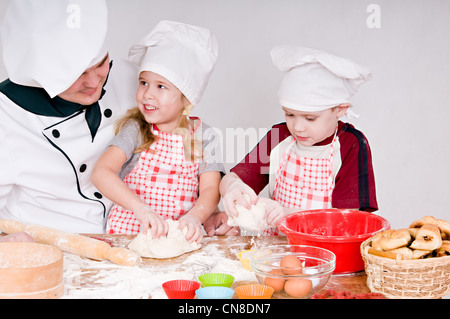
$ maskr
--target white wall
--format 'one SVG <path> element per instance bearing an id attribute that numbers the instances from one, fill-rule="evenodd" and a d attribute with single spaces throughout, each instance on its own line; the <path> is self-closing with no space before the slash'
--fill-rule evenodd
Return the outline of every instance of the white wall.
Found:
<path id="1" fill-rule="evenodd" d="M 204 0 L 108 0 L 110 13 L 110 27 L 108 39 L 111 56 L 126 57 L 129 46 L 146 34 L 159 20 L 168 19 L 208 27 L 216 34 L 220 47 L 219 61 L 203 99 L 194 112 L 226 135 L 226 129 L 241 127 L 249 131 L 256 129 L 265 133 L 272 124 L 284 121 L 276 96 L 281 75 L 271 63 L 269 52 L 272 46 L 295 43 L 322 49 L 351 59 L 372 69 L 375 78 L 363 86 L 353 100 L 356 112 L 360 114 L 360 118 L 351 122 L 367 135 L 372 149 L 380 210 L 379 214 L 387 218 L 394 228 L 407 227 L 412 220 L 429 215 L 450 220 L 448 201 L 450 190 L 449 146 L 450 128 L 448 124 L 450 115 L 450 0 Z M 229 139 L 224 141 L 224 158 L 228 158 L 227 169 L 231 168 L 255 143 L 250 141 L 245 148 L 239 148 Z M 369 28 L 366 21 L 372 12 L 366 12 L 372 2 L 381 8 L 381 28 Z M 0 15 L 4 13 L 8 1 L 0 0 Z M 7 77 L 4 67 L 0 64 L 0 80 Z"/>

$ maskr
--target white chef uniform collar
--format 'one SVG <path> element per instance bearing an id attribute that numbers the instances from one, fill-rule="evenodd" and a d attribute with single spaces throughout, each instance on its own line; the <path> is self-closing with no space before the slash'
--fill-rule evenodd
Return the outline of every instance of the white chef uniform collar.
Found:
<path id="1" fill-rule="evenodd" d="M 52 98 L 68 89 L 81 75 L 85 70 L 101 61 L 106 55 L 105 39 L 107 31 L 107 7 L 104 0 L 15 0 L 10 2 L 0 28 L 4 63 L 8 76 L 12 82 L 22 85 L 43 88 Z"/>
<path id="2" fill-rule="evenodd" d="M 180 90 L 192 105 L 199 103 L 205 90 L 218 56 L 218 46 L 216 38 L 209 30 L 204 28 L 172 21 L 161 21 L 150 33 L 130 48 L 129 55 L 129 59 L 140 66 L 139 71 L 150 71 L 159 74 L 168 80 Z"/>
<path id="3" fill-rule="evenodd" d="M 368 80 L 372 77 L 370 70 L 353 62 L 349 59 L 336 56 L 329 53 L 306 47 L 288 45 L 276 47 L 271 51 L 271 56 L 275 66 L 285 73 L 284 77 L 280 86 L 278 94 L 279 101 L 281 105 L 287 108 L 299 111 L 308 112 L 315 112 L 329 109 L 344 103 L 350 103 L 349 99 L 355 94 L 359 86 Z"/>

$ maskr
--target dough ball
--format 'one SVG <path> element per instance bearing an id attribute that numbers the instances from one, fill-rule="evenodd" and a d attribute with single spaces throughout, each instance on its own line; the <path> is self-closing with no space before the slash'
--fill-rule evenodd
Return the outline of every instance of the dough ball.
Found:
<path id="1" fill-rule="evenodd" d="M 165 237 L 157 238 L 152 238 L 150 230 L 146 235 L 139 233 L 134 240 L 129 244 L 128 248 L 138 253 L 141 257 L 162 259 L 175 257 L 183 254 L 189 252 L 199 249 L 202 245 L 195 242 L 190 243 L 186 239 L 187 228 L 180 230 L 178 227 L 180 221 L 168 220 L 169 230 Z"/>

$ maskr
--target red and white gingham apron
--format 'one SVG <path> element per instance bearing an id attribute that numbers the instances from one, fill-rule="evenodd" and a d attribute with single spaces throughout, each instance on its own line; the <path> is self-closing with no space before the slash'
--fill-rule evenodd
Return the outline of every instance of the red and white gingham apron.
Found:
<path id="1" fill-rule="evenodd" d="M 199 163 L 187 161 L 184 154 L 184 149 L 182 136 L 158 131 L 156 127 L 152 127 L 152 131 L 158 138 L 149 148 L 155 152 L 149 150 L 142 152 L 136 166 L 124 179 L 124 183 L 138 195 L 144 202 L 148 204 L 151 210 L 166 219 L 177 220 L 188 212 L 194 205 L 198 197 L 199 171 Z M 118 205 L 114 204 L 110 212 L 107 229 L 107 233 L 136 234 L 140 232 L 140 222 L 135 218 L 134 214 Z M 198 119 L 198 124 L 191 134 L 200 126 L 201 122 Z"/>
<path id="2" fill-rule="evenodd" d="M 300 156 L 295 153 L 292 148 L 297 141 L 294 139 L 283 156 L 278 170 L 274 188 L 272 198 L 286 208 L 299 208 L 303 210 L 331 208 L 332 193 L 334 188 L 333 175 L 333 157 L 336 138 L 336 133 L 330 148 L 330 153 L 328 158 L 312 158 Z M 279 235 L 277 228 L 266 230 L 266 235 Z"/>

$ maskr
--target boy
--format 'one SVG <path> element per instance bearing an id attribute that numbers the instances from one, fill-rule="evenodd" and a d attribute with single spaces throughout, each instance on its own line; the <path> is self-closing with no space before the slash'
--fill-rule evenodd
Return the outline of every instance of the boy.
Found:
<path id="1" fill-rule="evenodd" d="M 344 208 L 355 209 L 373 212 L 378 209 L 376 198 L 374 176 L 372 167 L 370 147 L 365 136 L 351 125 L 340 121 L 341 117 L 351 112 L 349 99 L 361 84 L 371 78 L 370 71 L 348 60 L 314 49 L 291 46 L 281 46 L 273 49 L 271 53 L 274 64 L 285 73 L 279 92 L 279 100 L 286 117 L 286 123 L 275 125 L 251 152 L 223 178 L 220 188 L 225 210 L 228 215 L 237 216 L 235 204 L 240 204 L 248 208 L 259 200 L 266 201 L 266 221 L 271 227 L 276 227 L 282 217 L 294 212 L 307 209 Z M 269 199 L 256 196 L 264 189 L 269 184 Z M 273 235 L 279 235 L 277 228 L 273 228 L 263 233 Z M 250 204 L 243 198 L 244 193 L 250 197 Z M 270 165 L 266 163 L 269 157 Z"/>

